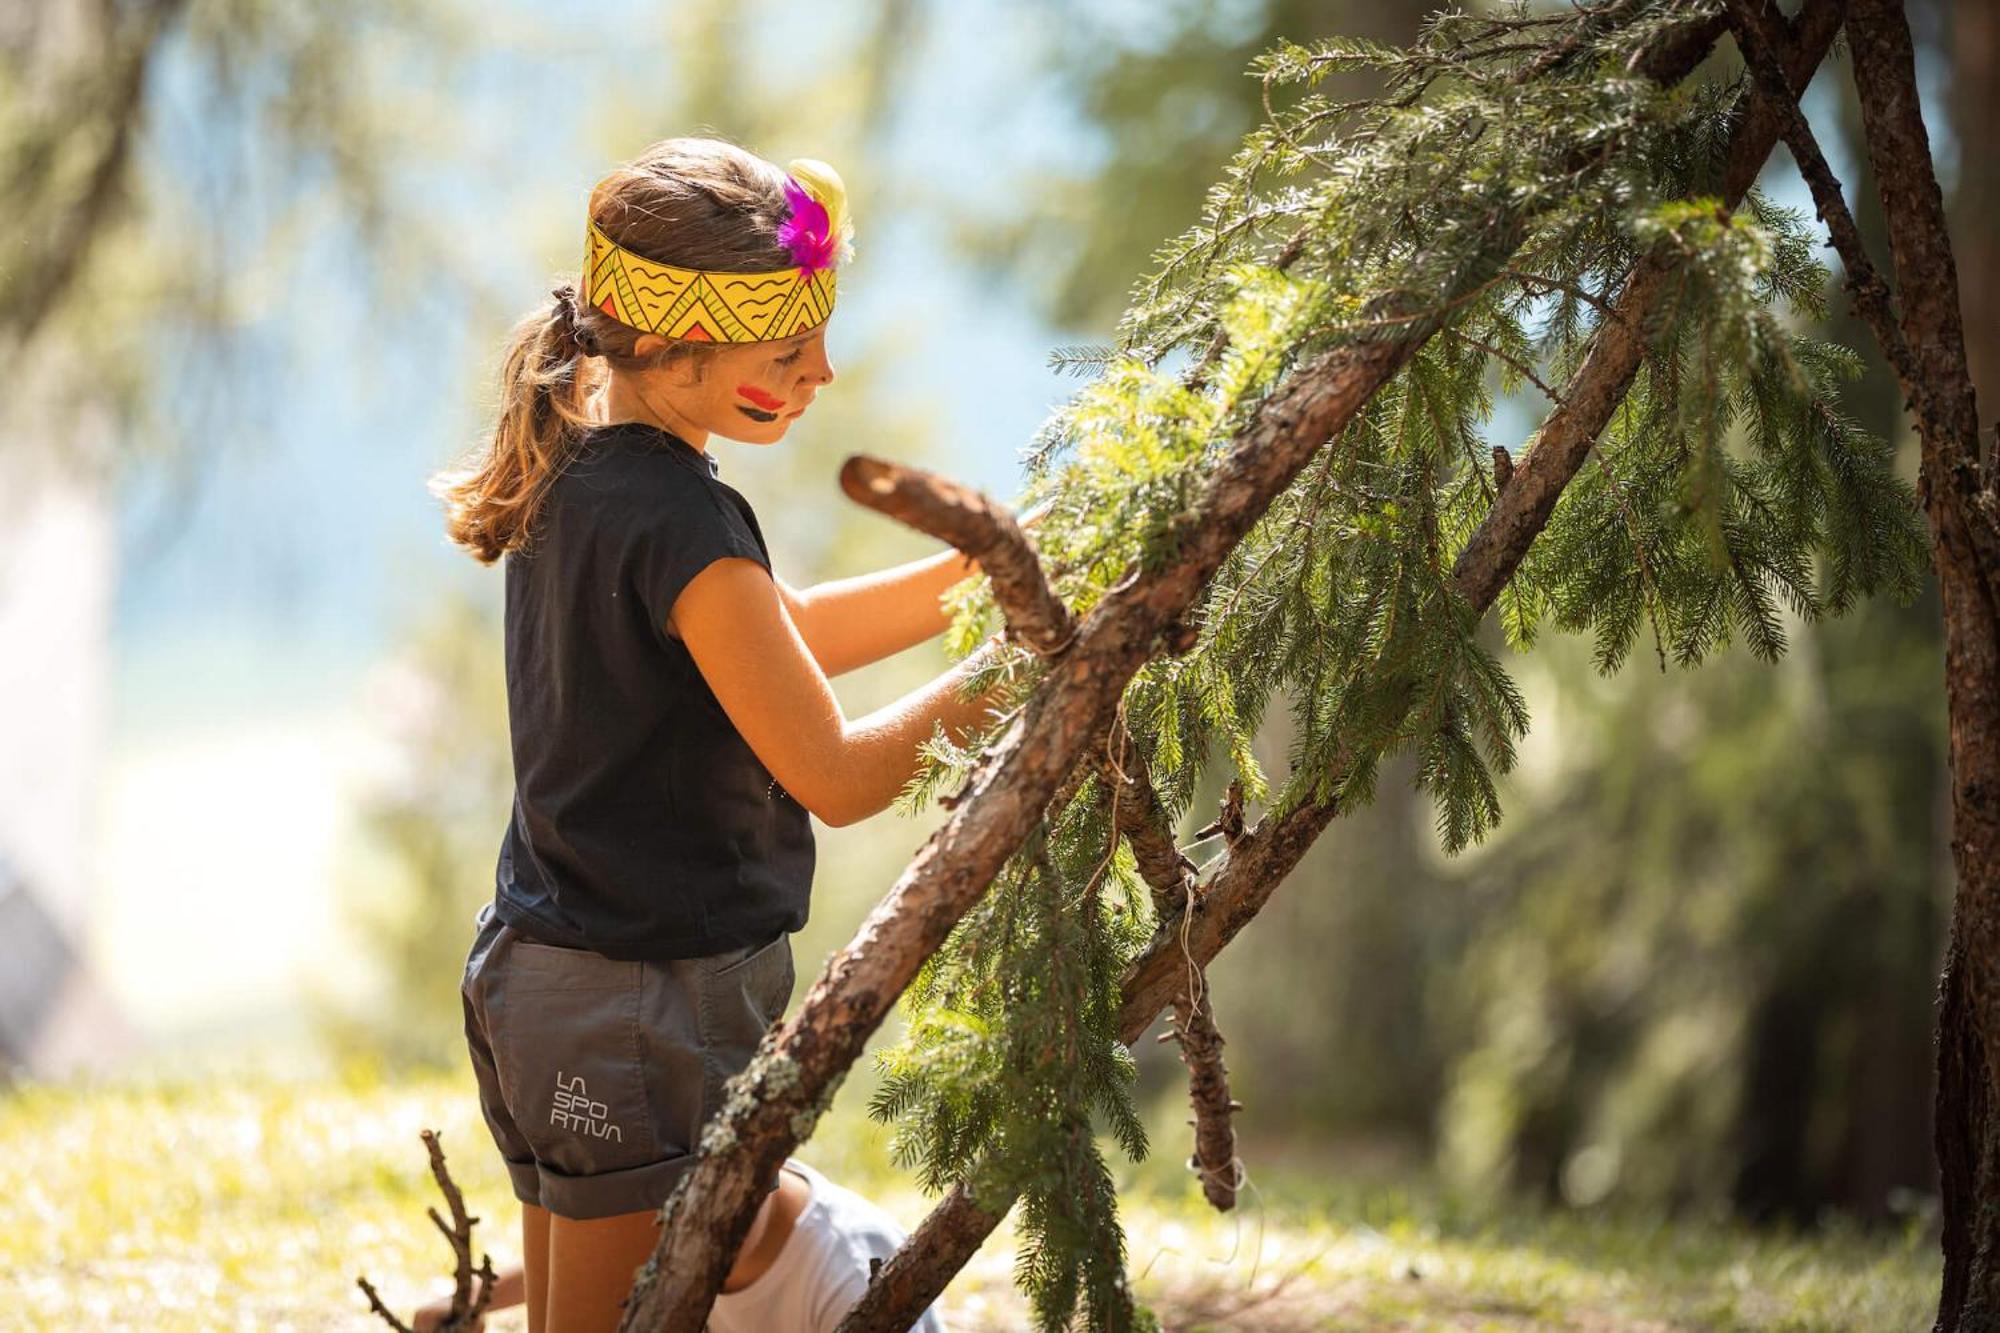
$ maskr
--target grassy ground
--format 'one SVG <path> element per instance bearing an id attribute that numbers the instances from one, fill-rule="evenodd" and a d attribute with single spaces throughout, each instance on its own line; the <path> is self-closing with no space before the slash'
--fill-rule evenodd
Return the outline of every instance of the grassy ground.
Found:
<path id="1" fill-rule="evenodd" d="M 474 1102 L 469 1073 L 393 1080 L 362 1069 L 307 1080 L 245 1071 L 92 1085 L 26 1086 L 0 1099 L 0 1328 L 195 1330 L 379 1329 L 354 1281 L 363 1273 L 403 1312 L 442 1287 L 447 1252 L 424 1213 L 439 1202 L 417 1131 L 434 1127 L 497 1266 L 517 1260 L 519 1213 Z M 1333 1183 L 1325 1168 L 1265 1157 L 1238 1211 L 1217 1217 L 1178 1168 L 1183 1146 L 1161 1142 L 1152 1160 L 1126 1169 L 1129 1252 L 1138 1290 L 1171 1329 L 1912 1329 L 1927 1325 L 1935 1290 L 1934 1246 L 1926 1238 L 1833 1233 L 1802 1239 L 1580 1215 L 1474 1215 L 1433 1197 Z M 882 1202 L 907 1228 L 921 1218 L 927 1202 L 889 1166 L 883 1136 L 844 1094 L 821 1134 L 799 1156 Z M 949 1292 L 942 1307 L 954 1330 L 1016 1330 L 1027 1325 L 1011 1285 L 1011 1235 L 1003 1228 Z M 526 1328 L 516 1310 L 488 1320 L 495 1332 Z"/>

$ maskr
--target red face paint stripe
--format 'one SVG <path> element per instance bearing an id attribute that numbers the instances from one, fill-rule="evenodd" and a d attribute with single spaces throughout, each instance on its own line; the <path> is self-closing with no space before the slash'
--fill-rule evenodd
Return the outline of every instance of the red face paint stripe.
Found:
<path id="1" fill-rule="evenodd" d="M 767 411 L 776 411 L 784 407 L 785 399 L 765 392 L 757 386 L 745 384 L 737 387 L 737 392 L 756 406 Z"/>

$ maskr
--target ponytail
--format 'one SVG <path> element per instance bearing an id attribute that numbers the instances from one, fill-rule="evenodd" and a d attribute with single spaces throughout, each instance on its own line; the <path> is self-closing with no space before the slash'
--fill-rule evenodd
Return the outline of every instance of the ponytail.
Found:
<path id="1" fill-rule="evenodd" d="M 429 480 L 428 490 L 446 503 L 446 534 L 484 564 L 492 564 L 505 553 L 529 548 L 534 520 L 552 481 L 571 461 L 591 420 L 584 406 L 596 379 L 586 355 L 597 355 L 592 333 L 578 322 L 574 285 L 566 283 L 552 291 L 552 304 L 521 319 L 510 334 L 500 374 L 500 405 L 491 438 L 453 467 L 438 472 Z"/>

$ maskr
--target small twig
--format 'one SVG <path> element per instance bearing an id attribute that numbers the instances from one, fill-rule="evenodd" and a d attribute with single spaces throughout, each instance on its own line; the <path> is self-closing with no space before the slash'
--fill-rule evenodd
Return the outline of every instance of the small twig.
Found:
<path id="1" fill-rule="evenodd" d="M 1241 779 L 1232 779 L 1216 820 L 1195 833 L 1194 838 L 1201 841 L 1220 832 L 1231 846 L 1242 838 L 1245 827 L 1243 815 L 1244 796 Z"/>
<path id="2" fill-rule="evenodd" d="M 431 1171 L 445 1197 L 453 1221 L 448 1225 L 433 1206 L 426 1207 L 427 1214 L 452 1248 L 455 1261 L 453 1297 L 447 1314 L 437 1326 L 437 1333 L 461 1333 L 478 1325 L 491 1299 L 497 1277 L 489 1254 L 482 1253 L 477 1269 L 472 1263 L 472 1228 L 481 1219 L 467 1213 L 462 1194 L 449 1175 L 437 1132 L 427 1127 L 419 1132 L 428 1152 Z M 358 1276 L 357 1283 L 367 1295 L 372 1309 L 400 1333 L 414 1333 L 387 1308 L 366 1276 Z"/>
<path id="3" fill-rule="evenodd" d="M 1534 385 L 1554 405 L 1561 406 L 1566 405 L 1561 393 L 1545 382 L 1534 369 L 1507 353 L 1478 338 L 1452 326 L 1445 326 L 1440 330 L 1505 363 L 1517 373 Z"/>
<path id="4" fill-rule="evenodd" d="M 409 1326 L 405 1324 L 386 1306 L 375 1289 L 365 1276 L 357 1276 L 357 1282 L 368 1297 L 371 1309 L 399 1333 L 415 1333 Z"/>

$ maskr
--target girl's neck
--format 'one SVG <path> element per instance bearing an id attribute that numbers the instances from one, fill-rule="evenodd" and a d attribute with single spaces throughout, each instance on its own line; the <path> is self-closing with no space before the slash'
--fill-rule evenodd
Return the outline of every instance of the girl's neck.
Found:
<path id="1" fill-rule="evenodd" d="M 599 395 L 599 419 L 609 424 L 627 421 L 639 421 L 669 431 L 699 450 L 706 452 L 709 433 L 673 409 L 671 404 L 660 402 L 657 395 L 648 394 L 629 378 L 614 374 L 608 378 Z"/>

